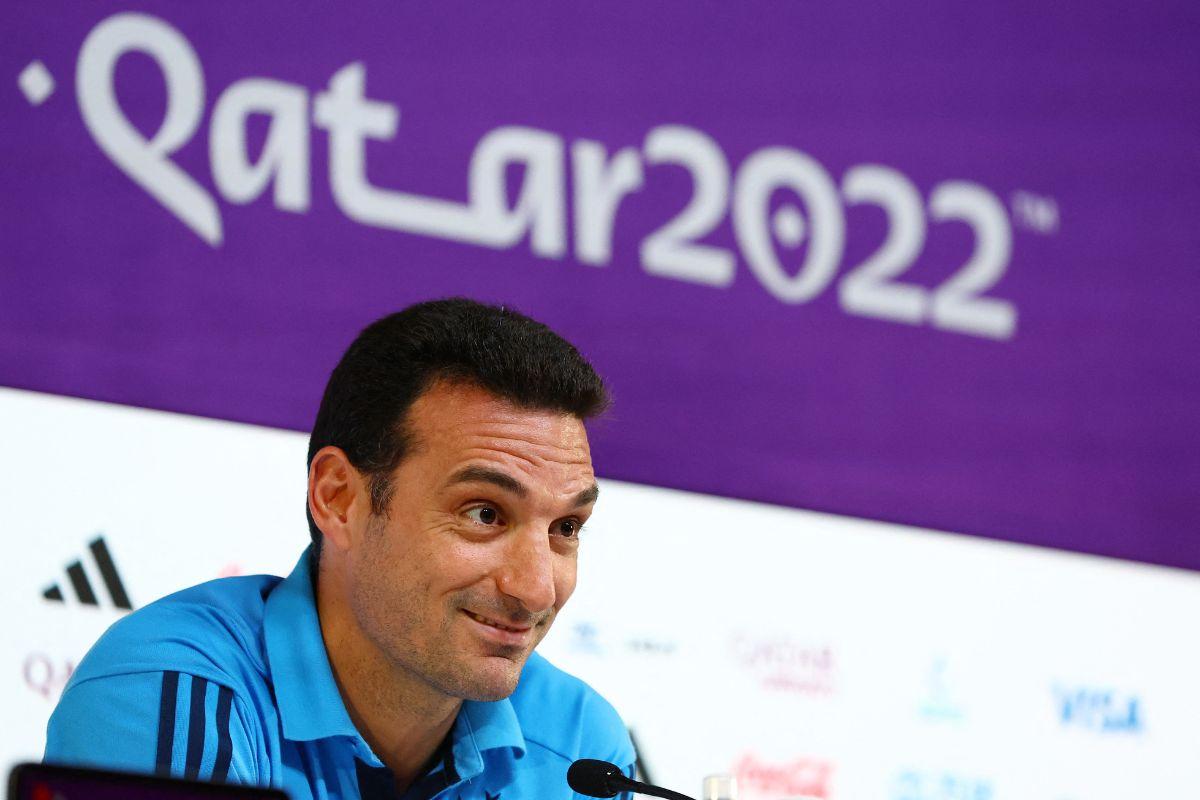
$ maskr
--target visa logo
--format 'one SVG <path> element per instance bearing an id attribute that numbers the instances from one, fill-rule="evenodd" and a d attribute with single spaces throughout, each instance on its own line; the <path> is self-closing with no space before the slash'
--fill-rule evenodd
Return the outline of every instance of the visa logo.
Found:
<path id="1" fill-rule="evenodd" d="M 1137 733 L 1143 730 L 1143 715 L 1140 699 L 1133 695 L 1110 689 L 1102 689 L 1087 687 L 1068 689 L 1056 687 L 1055 692 L 1061 723 L 1068 726 L 1085 728 L 1093 731 Z"/>

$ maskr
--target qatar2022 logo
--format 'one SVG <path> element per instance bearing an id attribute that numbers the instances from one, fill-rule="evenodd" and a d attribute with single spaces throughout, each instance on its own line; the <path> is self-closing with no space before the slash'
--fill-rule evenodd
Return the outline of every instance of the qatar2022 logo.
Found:
<path id="1" fill-rule="evenodd" d="M 792 147 L 765 144 L 732 166 L 727 148 L 702 129 L 680 124 L 658 124 L 647 130 L 642 146 L 613 147 L 594 139 L 570 139 L 552 130 L 506 123 L 487 132 L 477 143 L 467 168 L 467 202 L 376 185 L 368 181 L 368 144 L 396 139 L 401 117 L 397 104 L 368 94 L 366 62 L 352 59 L 330 76 L 326 88 L 315 92 L 306 84 L 255 76 L 235 80 L 212 101 L 206 101 L 205 69 L 192 42 L 166 19 L 123 11 L 98 22 L 81 44 L 76 67 L 76 98 L 80 115 L 95 144 L 120 170 L 210 246 L 221 247 L 226 233 L 220 199 L 244 206 L 267 193 L 280 211 L 307 215 L 312 210 L 314 127 L 328 132 L 328 183 L 334 202 L 347 219 L 366 226 L 500 250 L 512 249 L 527 240 L 534 256 L 596 266 L 612 264 L 621 203 L 657 179 L 662 165 L 684 168 L 691 175 L 691 195 L 682 209 L 663 209 L 664 219 L 637 247 L 642 270 L 654 276 L 726 290 L 734 283 L 740 265 L 779 303 L 799 306 L 832 291 L 845 314 L 981 337 L 1010 340 L 1016 333 L 1019 313 L 1015 301 L 990 294 L 1011 266 L 1015 227 L 1045 237 L 1060 228 L 1057 200 L 1019 189 L 1006 201 L 974 179 L 939 180 L 926 193 L 902 171 L 868 158 L 837 176 L 815 157 Z M 118 61 L 135 52 L 151 59 L 166 87 L 166 107 L 158 131 L 148 138 L 126 115 L 117 99 Z M 965 224 L 975 244 L 946 280 L 931 289 L 904 276 L 943 230 Z M 885 238 L 868 256 L 849 264 L 847 243 L 860 235 L 850 229 L 849 207 L 879 208 L 889 224 Z M 208 110 L 209 165 L 216 195 L 171 157 L 197 134 Z M 18 81 L 31 106 L 40 107 L 54 95 L 55 80 L 48 65 L 33 60 Z M 268 122 L 265 142 L 254 155 L 251 118 Z M 736 247 L 703 241 L 728 222 Z M 517 185 L 509 185 L 512 167 L 523 169 Z M 779 205 L 773 197 L 797 197 Z"/>

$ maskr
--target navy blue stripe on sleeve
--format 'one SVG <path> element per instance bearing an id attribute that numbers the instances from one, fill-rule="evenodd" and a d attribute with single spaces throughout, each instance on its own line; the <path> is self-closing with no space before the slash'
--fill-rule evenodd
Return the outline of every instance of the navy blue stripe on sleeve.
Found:
<path id="1" fill-rule="evenodd" d="M 215 762 L 211 779 L 215 782 L 226 782 L 232 755 L 232 742 L 230 728 L 231 705 L 233 693 L 228 687 L 220 686 L 218 696 L 216 714 L 216 726 L 218 738 Z"/>
<path id="2" fill-rule="evenodd" d="M 163 672 L 159 714 L 159 721 L 155 767 L 156 774 L 169 776 L 171 772 L 179 672 Z"/>
<path id="3" fill-rule="evenodd" d="M 208 680 L 192 675 L 191 682 L 190 709 L 188 722 L 187 749 L 184 777 L 193 781 L 198 778 L 203 756 L 206 727 L 205 698 Z"/>

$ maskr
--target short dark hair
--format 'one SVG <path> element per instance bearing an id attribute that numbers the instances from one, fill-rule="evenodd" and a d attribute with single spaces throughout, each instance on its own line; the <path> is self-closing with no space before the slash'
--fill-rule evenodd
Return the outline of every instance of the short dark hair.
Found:
<path id="1" fill-rule="evenodd" d="M 413 443 L 406 419 L 409 408 L 436 380 L 453 380 L 475 385 L 522 408 L 565 412 L 582 420 L 599 415 L 608 405 L 608 393 L 600 377 L 576 348 L 545 325 L 504 306 L 493 306 L 462 298 L 422 302 L 378 320 L 363 330 L 346 351 L 328 381 L 310 438 L 307 458 L 309 468 L 316 453 L 325 446 L 341 447 L 354 467 L 370 476 L 372 513 L 383 514 L 390 494 L 390 476 Z M 322 535 L 305 503 L 315 557 L 321 551 Z"/>

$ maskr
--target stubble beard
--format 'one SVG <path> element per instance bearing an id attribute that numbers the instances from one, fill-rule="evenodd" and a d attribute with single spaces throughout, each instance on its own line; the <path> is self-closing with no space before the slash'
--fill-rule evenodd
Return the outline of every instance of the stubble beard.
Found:
<path id="1" fill-rule="evenodd" d="M 427 637 L 420 632 L 429 629 L 429 620 L 424 619 L 425 599 L 420 586 L 399 586 L 387 576 L 396 574 L 383 547 L 371 547 L 361 561 L 351 594 L 352 611 L 363 633 L 397 676 L 405 676 L 396 683 L 408 683 L 414 678 L 440 694 L 458 699 L 489 702 L 504 699 L 513 693 L 529 655 L 544 636 L 553 620 L 553 612 L 534 622 L 536 637 L 532 647 L 489 645 L 479 646 L 463 629 L 463 609 L 494 610 L 511 617 L 511 611 L 498 609 L 496 599 L 477 596 L 471 589 L 463 590 L 450 596 L 437 632 Z"/>

